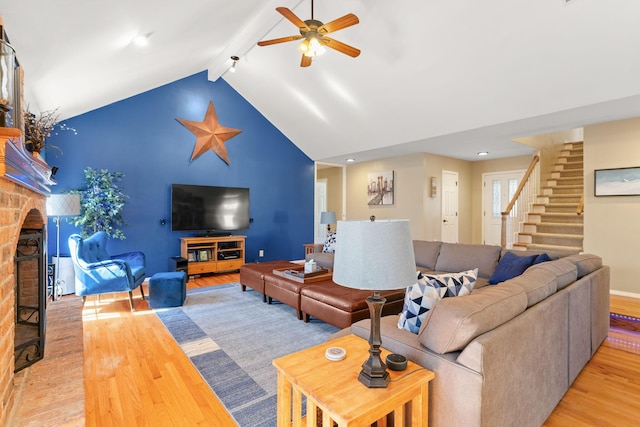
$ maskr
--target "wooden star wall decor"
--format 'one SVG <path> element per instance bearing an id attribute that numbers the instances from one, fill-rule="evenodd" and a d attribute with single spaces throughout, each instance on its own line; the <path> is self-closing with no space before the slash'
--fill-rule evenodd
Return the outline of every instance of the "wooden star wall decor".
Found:
<path id="1" fill-rule="evenodd" d="M 225 145 L 226 141 L 242 132 L 242 130 L 230 128 L 219 124 L 212 100 L 210 102 L 206 114 L 202 122 L 193 121 L 181 119 L 176 119 L 196 136 L 196 143 L 192 153 L 191 160 L 195 159 L 209 150 L 213 151 L 223 160 L 229 165 L 230 164 L 227 151 Z"/>

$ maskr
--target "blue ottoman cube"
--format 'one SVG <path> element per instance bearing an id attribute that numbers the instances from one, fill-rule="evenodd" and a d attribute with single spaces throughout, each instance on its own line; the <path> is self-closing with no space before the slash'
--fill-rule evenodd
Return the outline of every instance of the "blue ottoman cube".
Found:
<path id="1" fill-rule="evenodd" d="M 182 271 L 178 272 L 164 272 L 154 274 L 149 280 L 149 298 L 148 303 L 151 308 L 158 308 L 182 306 L 186 297 L 186 273 Z"/>

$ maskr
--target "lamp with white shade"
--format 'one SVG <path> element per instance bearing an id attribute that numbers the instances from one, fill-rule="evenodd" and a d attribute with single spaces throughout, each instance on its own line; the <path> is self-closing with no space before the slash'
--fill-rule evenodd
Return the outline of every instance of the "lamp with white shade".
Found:
<path id="1" fill-rule="evenodd" d="M 336 217 L 336 213 L 331 211 L 324 211 L 326 212 L 321 212 L 320 223 L 321 224 L 326 224 L 327 226 L 327 232 L 328 234 L 331 230 L 331 224 L 335 224 L 337 222 Z"/>
<path id="2" fill-rule="evenodd" d="M 58 194 L 56 195 L 50 195 L 46 201 L 46 206 L 47 216 L 52 217 L 57 229 L 56 250 L 56 260 L 55 279 L 54 300 L 55 298 L 56 290 L 61 287 L 60 278 L 60 223 L 60 216 L 75 216 L 80 214 L 80 198 L 78 194 Z"/>
<path id="3" fill-rule="evenodd" d="M 373 295 L 366 299 L 370 312 L 371 321 L 369 358 L 362 366 L 362 370 L 358 376 L 359 381 L 371 388 L 386 388 L 390 377 L 380 356 L 381 339 L 380 332 L 380 321 L 382 309 L 386 299 L 379 294 L 383 290 L 402 289 L 416 282 L 415 258 L 408 220 L 393 220 L 371 221 L 339 221 L 337 227 L 340 238 L 336 243 L 334 261 L 333 282 L 346 287 L 373 291 Z"/>

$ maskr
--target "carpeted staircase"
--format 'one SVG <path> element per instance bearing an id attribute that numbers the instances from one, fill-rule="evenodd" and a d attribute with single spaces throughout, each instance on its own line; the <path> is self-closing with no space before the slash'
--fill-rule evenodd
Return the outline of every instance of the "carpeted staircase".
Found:
<path id="1" fill-rule="evenodd" d="M 571 142 L 564 144 L 551 175 L 547 180 L 546 185 L 542 187 L 542 194 L 538 195 L 522 227 L 523 231 L 518 234 L 518 242 L 514 243 L 514 249 L 527 250 L 559 251 L 573 253 L 580 253 L 583 249 L 583 215 L 576 213 L 584 192 L 583 173 L 583 142 Z"/>

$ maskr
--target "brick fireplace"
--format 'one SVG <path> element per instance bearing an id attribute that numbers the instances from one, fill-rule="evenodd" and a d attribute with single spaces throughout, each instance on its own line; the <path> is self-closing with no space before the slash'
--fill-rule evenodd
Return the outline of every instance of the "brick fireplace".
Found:
<path id="1" fill-rule="evenodd" d="M 46 222 L 46 195 L 48 191 L 48 185 L 53 184 L 45 172 L 48 166 L 40 160 L 34 162 L 32 155 L 23 149 L 19 131 L 14 129 L 0 128 L 0 395 L 1 399 L 0 418 L 0 425 L 4 425 L 13 402 L 14 374 L 14 347 L 16 312 L 16 297 L 15 292 L 16 284 L 15 259 L 20 234 L 23 229 L 41 229 Z M 46 249 L 46 234 L 43 240 Z M 37 170 L 34 165 L 42 169 Z"/>

